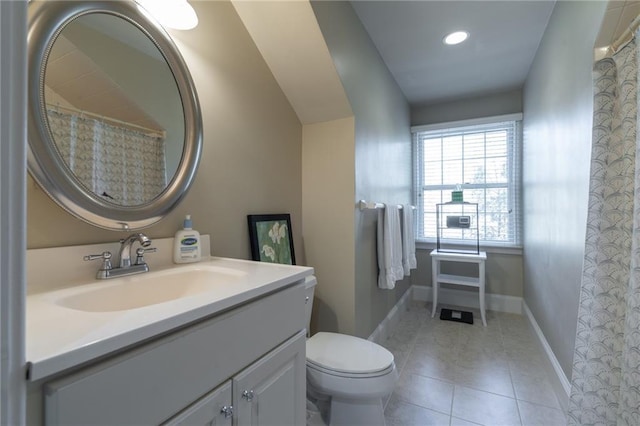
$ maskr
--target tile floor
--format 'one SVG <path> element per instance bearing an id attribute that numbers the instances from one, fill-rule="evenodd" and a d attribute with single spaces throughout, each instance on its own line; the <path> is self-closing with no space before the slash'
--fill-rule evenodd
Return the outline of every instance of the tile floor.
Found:
<path id="1" fill-rule="evenodd" d="M 498 426 L 537 425 L 545 426 L 566 425 L 566 419 L 547 374 L 546 357 L 524 316 L 487 311 L 487 328 L 482 326 L 478 310 L 463 308 L 474 312 L 474 325 L 439 320 L 439 313 L 432 319 L 426 303 L 414 302 L 409 310 L 403 314 L 395 330 L 383 345 L 393 352 L 400 375 L 397 386 L 385 402 L 385 414 L 387 426 L 404 425 L 441 425 L 451 426 L 474 425 Z"/>

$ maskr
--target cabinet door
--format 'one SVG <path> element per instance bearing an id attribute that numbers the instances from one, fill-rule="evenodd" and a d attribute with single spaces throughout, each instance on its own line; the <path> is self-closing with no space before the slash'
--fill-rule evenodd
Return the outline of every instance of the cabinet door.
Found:
<path id="1" fill-rule="evenodd" d="M 298 284 L 188 327 L 86 368 L 80 369 L 45 384 L 43 389 L 45 425 L 144 425 L 159 424 L 180 411 L 266 354 L 280 343 L 284 342 L 304 327 L 304 292 L 304 285 Z"/>
<path id="2" fill-rule="evenodd" d="M 302 331 L 263 357 L 233 378 L 233 398 L 235 410 L 235 425 L 240 426 L 250 425 L 255 426 L 277 426 L 304 425 L 306 421 L 305 412 L 306 390 L 306 371 L 305 332 Z"/>
<path id="3" fill-rule="evenodd" d="M 206 395 L 162 425 L 165 426 L 177 426 L 182 425 L 187 426 L 231 426 L 233 417 L 231 381 L 229 381 Z"/>

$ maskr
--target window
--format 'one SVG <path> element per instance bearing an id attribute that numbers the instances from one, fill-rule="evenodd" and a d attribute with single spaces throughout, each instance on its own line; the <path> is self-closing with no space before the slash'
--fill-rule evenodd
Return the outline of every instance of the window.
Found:
<path id="1" fill-rule="evenodd" d="M 451 193 L 459 184 L 463 191 L 464 201 L 478 203 L 480 240 L 482 245 L 520 247 L 521 211 L 520 205 L 521 135 L 521 114 L 437 125 L 419 126 L 412 128 L 414 145 L 415 201 L 418 221 L 416 229 L 418 241 L 436 241 L 436 204 L 451 201 Z"/>

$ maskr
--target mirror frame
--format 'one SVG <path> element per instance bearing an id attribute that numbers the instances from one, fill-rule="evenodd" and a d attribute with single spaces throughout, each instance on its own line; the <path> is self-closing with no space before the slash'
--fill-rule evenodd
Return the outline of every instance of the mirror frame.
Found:
<path id="1" fill-rule="evenodd" d="M 185 62 L 169 35 L 143 8 L 132 0 L 76 1 L 32 1 L 28 4 L 28 145 L 27 160 L 29 173 L 44 191 L 59 205 L 70 214 L 88 223 L 104 229 L 125 231 L 146 228 L 158 222 L 182 200 L 193 182 L 200 159 L 202 148 L 202 118 L 196 90 Z M 54 143 L 47 116 L 44 95 L 44 81 L 46 64 L 53 44 L 68 22 L 91 13 L 104 13 L 124 19 L 137 27 L 152 41 L 161 52 L 174 76 L 182 102 L 185 124 L 185 131 L 182 157 L 176 171 L 164 191 L 151 201 L 137 206 L 122 206 L 103 199 L 87 189 L 73 174 L 59 153 Z"/>

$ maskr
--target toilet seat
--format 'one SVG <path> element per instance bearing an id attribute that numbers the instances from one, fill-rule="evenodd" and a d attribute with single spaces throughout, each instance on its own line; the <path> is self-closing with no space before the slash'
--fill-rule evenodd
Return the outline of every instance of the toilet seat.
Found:
<path id="1" fill-rule="evenodd" d="M 385 425 L 383 399 L 391 393 L 398 379 L 398 372 L 395 365 L 393 354 L 381 346 L 369 341 L 357 337 L 334 333 L 319 332 L 306 341 L 306 370 L 308 395 L 317 400 L 330 402 L 329 416 L 330 426 L 342 425 Z M 305 278 L 307 324 L 309 324 L 316 280 L 314 276 Z"/>
<path id="2" fill-rule="evenodd" d="M 393 363 L 383 370 L 377 372 L 369 373 L 347 373 L 325 368 L 307 360 L 307 368 L 326 374 L 338 377 L 347 378 L 365 379 L 366 378 L 374 378 L 386 375 L 392 372 L 395 368 L 395 364 Z"/>
<path id="3" fill-rule="evenodd" d="M 306 349 L 307 365 L 311 368 L 330 374 L 345 377 L 377 377 L 388 373 L 394 366 L 394 358 L 393 354 L 381 346 L 373 342 L 353 336 L 335 333 L 319 332 L 306 341 Z"/>

